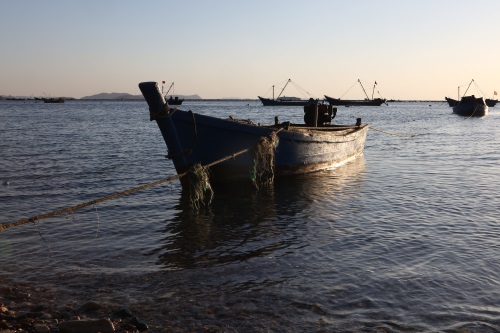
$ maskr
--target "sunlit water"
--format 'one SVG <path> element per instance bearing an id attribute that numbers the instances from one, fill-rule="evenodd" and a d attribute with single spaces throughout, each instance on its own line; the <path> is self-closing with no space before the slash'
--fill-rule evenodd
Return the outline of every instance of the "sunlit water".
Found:
<path id="1" fill-rule="evenodd" d="M 340 107 L 335 122 L 354 125 L 358 116 L 371 125 L 363 156 L 339 169 L 279 180 L 272 189 L 257 192 L 238 187 L 218 191 L 209 209 L 193 212 L 178 180 L 76 211 L 73 215 L 61 215 L 0 232 L 0 278 L 50 288 L 58 299 L 106 301 L 135 309 L 152 328 L 170 324 L 188 328 L 216 326 L 228 332 L 444 331 L 499 332 L 500 328 L 500 172 L 500 109 L 490 108 L 489 116 L 478 119 L 455 116 L 445 102 L 394 103 L 379 107 Z M 0 101 L 0 225 L 99 198 L 174 175 L 173 163 L 165 158 L 166 148 L 155 122 L 150 122 L 146 102 L 68 101 L 62 105 L 14 101 Z M 273 123 L 276 115 L 282 121 L 302 122 L 303 109 L 290 107 L 262 107 L 258 101 L 187 102 L 181 108 L 209 115 L 250 119 L 257 123 Z M 413 138 L 394 134 L 417 134 Z"/>

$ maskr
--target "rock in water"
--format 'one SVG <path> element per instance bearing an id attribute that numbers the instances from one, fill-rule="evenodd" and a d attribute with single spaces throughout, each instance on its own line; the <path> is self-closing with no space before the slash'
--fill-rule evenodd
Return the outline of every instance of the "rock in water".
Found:
<path id="1" fill-rule="evenodd" d="M 59 329 L 60 333 L 114 333 L 115 331 L 113 323 L 108 319 L 89 319 L 85 320 L 70 320 L 59 323 Z"/>

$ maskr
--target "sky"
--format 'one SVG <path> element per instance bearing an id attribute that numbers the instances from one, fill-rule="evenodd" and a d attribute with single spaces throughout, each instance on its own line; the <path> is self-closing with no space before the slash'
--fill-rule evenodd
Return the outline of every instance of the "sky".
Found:
<path id="1" fill-rule="evenodd" d="M 356 81 L 361 80 L 370 98 L 376 81 L 375 97 L 408 100 L 444 100 L 445 96 L 456 98 L 459 85 L 463 94 L 472 79 L 488 99 L 500 90 L 500 1 L 496 0 L 349 0 L 250 0 L 163 0 L 47 0 L 1 1 L 0 25 L 0 95 L 24 96 L 81 97 L 102 93 L 118 92 L 139 95 L 138 83 L 145 81 L 166 81 L 166 88 L 174 81 L 175 94 L 184 95 L 196 94 L 205 99 L 272 97 L 272 85 L 276 96 L 289 78 L 308 93 L 302 93 L 292 85 L 287 86 L 284 95 L 289 96 L 321 98 L 325 95 L 350 99 L 365 97 Z"/>

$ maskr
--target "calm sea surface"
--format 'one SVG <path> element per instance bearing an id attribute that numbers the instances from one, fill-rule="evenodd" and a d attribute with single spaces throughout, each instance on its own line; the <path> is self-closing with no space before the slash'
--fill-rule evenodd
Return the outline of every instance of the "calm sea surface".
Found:
<path id="1" fill-rule="evenodd" d="M 59 300 L 108 302 L 134 309 L 150 326 L 150 332 L 158 332 L 167 324 L 185 328 L 220 327 L 227 332 L 500 332 L 500 108 L 491 108 L 488 116 L 477 120 L 454 115 L 445 102 L 412 103 L 394 103 L 379 107 L 340 107 L 335 123 L 354 124 L 358 116 L 371 125 L 363 156 L 338 169 L 278 181 L 273 189 L 257 192 L 239 188 L 218 191 L 209 209 L 191 210 L 178 180 L 75 211 L 74 215 L 60 215 L 0 232 L 0 279 L 45 287 Z M 175 175 L 172 162 L 165 158 L 167 151 L 156 124 L 150 121 L 145 101 L 98 102 L 76 100 L 62 105 L 0 100 L 0 225 L 95 199 Z M 282 121 L 302 122 L 303 108 L 261 106 L 259 101 L 187 101 L 182 107 L 202 114 L 249 119 L 259 123 L 273 123 L 276 115 Z M 374 129 L 397 134 L 418 134 L 413 137 L 390 135 Z"/>

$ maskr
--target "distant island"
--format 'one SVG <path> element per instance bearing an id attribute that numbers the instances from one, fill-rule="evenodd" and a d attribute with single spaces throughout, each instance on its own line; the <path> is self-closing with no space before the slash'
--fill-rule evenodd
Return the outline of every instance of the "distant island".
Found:
<path id="1" fill-rule="evenodd" d="M 133 95 L 126 93 L 101 93 L 93 95 L 87 96 L 86 96 L 79 99 L 86 100 L 142 100 L 145 98 L 141 95 Z M 188 100 L 199 100 L 203 99 L 198 95 L 196 94 L 194 95 L 175 95 L 180 98 Z"/>

